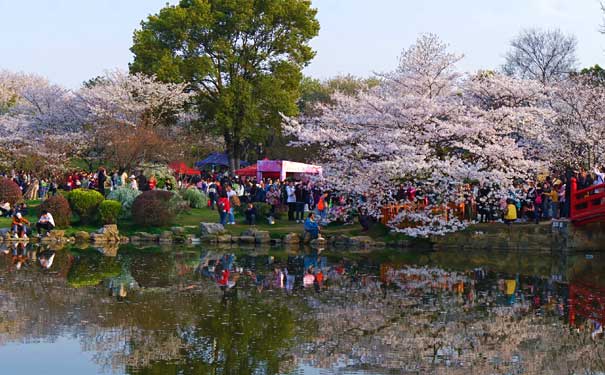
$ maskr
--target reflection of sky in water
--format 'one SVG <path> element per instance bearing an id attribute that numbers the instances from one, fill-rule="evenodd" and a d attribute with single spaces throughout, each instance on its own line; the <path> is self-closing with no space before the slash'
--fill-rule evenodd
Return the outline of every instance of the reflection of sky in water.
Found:
<path id="1" fill-rule="evenodd" d="M 36 342 L 24 344 L 18 343 L 10 343 L 5 345 L 0 348 L 0 373 L 8 375 L 22 375 L 36 374 L 43 375 L 90 374 L 99 374 L 101 373 L 98 367 L 92 360 L 93 354 L 82 352 L 80 340 L 67 337 L 59 337 L 53 342 Z"/>
<path id="2" fill-rule="evenodd" d="M 0 256 L 0 367 L 0 374 L 94 374 L 100 372 L 122 374 L 196 374 L 215 373 L 226 374 L 379 375 L 396 373 L 400 365 L 409 366 L 411 373 L 440 372 L 464 375 L 473 361 L 473 372 L 540 374 L 543 369 L 531 367 L 533 355 L 546 365 L 557 361 L 549 347 L 564 339 L 587 364 L 604 351 L 582 353 L 594 344 L 590 339 L 591 321 L 582 316 L 581 298 L 590 298 L 590 289 L 576 289 L 578 304 L 573 330 L 568 326 L 567 311 L 558 303 L 568 299 L 567 282 L 580 275 L 602 285 L 604 257 L 530 255 L 514 253 L 414 253 L 326 254 L 295 257 L 279 251 L 253 256 L 241 252 L 233 262 L 233 268 L 250 269 L 263 278 L 254 281 L 243 276 L 238 283 L 237 294 L 226 297 L 213 279 L 195 273 L 201 264 L 214 264 L 224 253 L 201 257 L 199 249 L 142 250 L 126 249 L 109 258 L 94 250 L 77 251 L 59 250 L 51 270 L 42 270 L 32 253 L 36 248 L 28 248 L 25 267 L 16 271 L 11 256 Z M 318 294 L 313 287 L 302 290 L 302 274 L 311 265 L 331 278 L 331 287 Z M 287 266 L 299 285 L 292 293 L 283 290 L 275 284 L 275 270 Z M 494 332 L 512 333 L 491 341 Z M 380 287 L 384 276 L 390 280 L 387 290 Z M 345 269 L 345 276 L 339 276 L 339 269 Z"/>

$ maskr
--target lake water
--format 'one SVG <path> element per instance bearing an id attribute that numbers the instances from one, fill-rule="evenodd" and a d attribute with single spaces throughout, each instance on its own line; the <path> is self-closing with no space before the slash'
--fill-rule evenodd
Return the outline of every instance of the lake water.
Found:
<path id="1" fill-rule="evenodd" d="M 389 250 L 359 253 L 303 250 L 188 247 L 97 249 L 50 249 L 0 245 L 0 374 L 346 374 L 591 374 L 605 371 L 605 348 L 601 326 L 605 311 L 605 258 L 599 254 L 569 254 L 509 252 L 413 251 Z M 49 270 L 40 266 L 53 256 Z"/>

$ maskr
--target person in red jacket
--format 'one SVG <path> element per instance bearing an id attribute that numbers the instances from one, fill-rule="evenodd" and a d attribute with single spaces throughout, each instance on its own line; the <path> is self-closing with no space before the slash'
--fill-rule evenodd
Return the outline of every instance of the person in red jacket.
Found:
<path id="1" fill-rule="evenodd" d="M 230 210 L 230 203 L 228 198 L 227 197 L 226 192 L 222 191 L 224 192 L 221 192 L 220 197 L 217 203 L 219 213 L 220 217 L 220 223 L 224 226 L 226 225 L 227 221 L 228 214 Z"/>

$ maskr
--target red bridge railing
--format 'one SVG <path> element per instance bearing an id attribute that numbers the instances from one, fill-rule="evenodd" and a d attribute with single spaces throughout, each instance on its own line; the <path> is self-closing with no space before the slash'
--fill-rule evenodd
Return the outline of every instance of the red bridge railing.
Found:
<path id="1" fill-rule="evenodd" d="M 602 324 L 605 324 L 605 290 L 581 283 L 571 283 L 569 289 L 569 322 L 572 326 L 575 325 L 577 316 L 596 321 Z"/>
<path id="2" fill-rule="evenodd" d="M 570 211 L 570 220 L 576 224 L 580 225 L 598 221 L 605 221 L 605 184 L 594 185 L 580 190 L 577 189 L 577 180 L 572 177 L 571 182 Z"/>

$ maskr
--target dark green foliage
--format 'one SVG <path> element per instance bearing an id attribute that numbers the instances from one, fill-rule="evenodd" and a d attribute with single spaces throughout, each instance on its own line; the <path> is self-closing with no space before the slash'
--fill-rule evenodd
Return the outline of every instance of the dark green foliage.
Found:
<path id="1" fill-rule="evenodd" d="M 102 224 L 116 224 L 119 216 L 121 212 L 122 206 L 119 201 L 111 200 L 104 200 L 99 206 L 99 218 Z"/>
<path id="2" fill-rule="evenodd" d="M 156 75 L 161 81 L 176 82 L 193 82 L 192 88 L 196 93 L 196 102 L 202 125 L 215 134 L 224 137 L 226 149 L 234 163 L 232 167 L 237 169 L 244 145 L 262 143 L 279 129 L 282 121 L 280 114 L 295 115 L 299 112 L 296 104 L 303 69 L 315 55 L 308 42 L 319 33 L 319 24 L 316 18 L 317 10 L 311 7 L 311 0 L 272 0 L 260 1 L 238 0 L 214 0 L 200 1 L 182 0 L 178 5 L 164 7 L 158 14 L 150 16 L 135 33 L 133 47 L 134 61 L 130 67 L 130 71 Z"/>
<path id="3" fill-rule="evenodd" d="M 68 200 L 71 208 L 80 218 L 83 223 L 90 223 L 95 217 L 99 206 L 104 199 L 103 195 L 96 190 L 84 189 L 74 189 L 68 195 Z"/>
<path id="4" fill-rule="evenodd" d="M 189 188 L 181 191 L 181 195 L 184 200 L 188 202 L 190 208 L 203 208 L 207 206 L 208 201 L 208 197 L 197 188 Z"/>
<path id="5" fill-rule="evenodd" d="M 43 202 L 40 207 L 40 211 L 45 210 L 52 214 L 54 220 L 57 227 L 62 228 L 70 226 L 72 212 L 68 200 L 62 195 L 56 195 L 50 197 Z"/>

